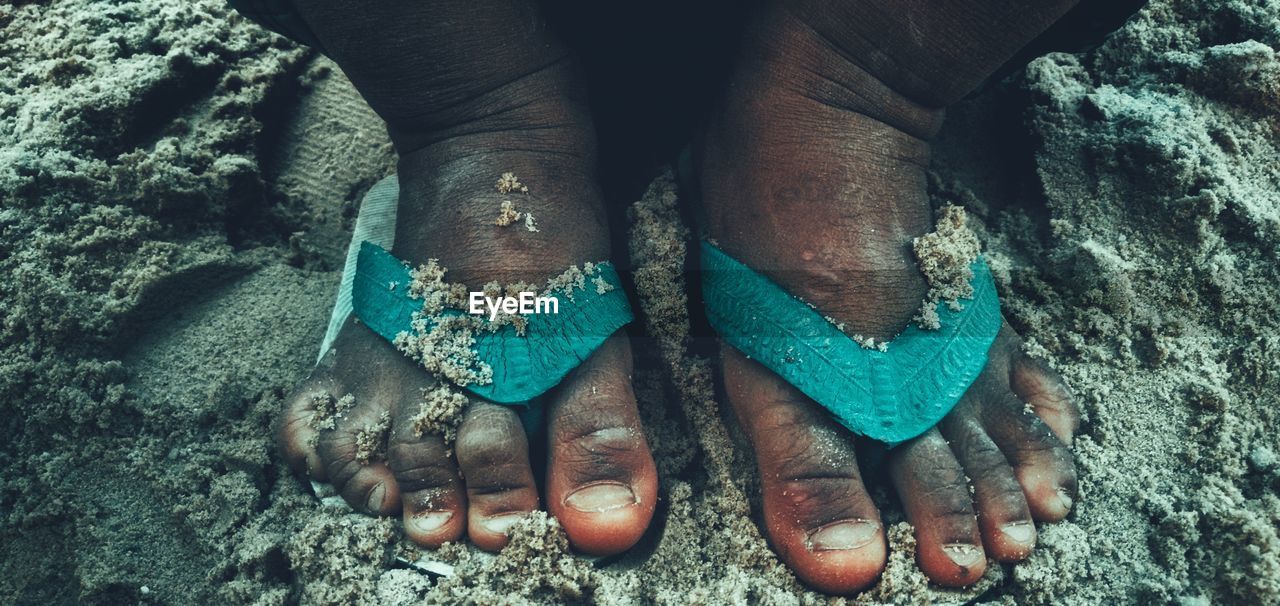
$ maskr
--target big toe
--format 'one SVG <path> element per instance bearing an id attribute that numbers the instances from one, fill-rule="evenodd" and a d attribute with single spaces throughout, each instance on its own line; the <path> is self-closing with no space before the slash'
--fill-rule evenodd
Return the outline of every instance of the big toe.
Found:
<path id="1" fill-rule="evenodd" d="M 816 405 L 761 366 L 726 346 L 723 350 L 725 386 L 738 419 L 754 445 L 763 491 L 764 520 L 769 538 L 787 564 L 801 580 L 824 593 L 849 594 L 868 587 L 882 573 L 888 552 L 880 516 L 863 484 L 854 450 L 853 437 L 819 410 Z"/>
<path id="2" fill-rule="evenodd" d="M 563 525 L 572 545 L 580 551 L 595 555 L 615 554 L 630 548 L 639 541 L 652 519 L 657 499 L 657 471 L 643 431 L 630 376 L 632 365 L 629 343 L 621 335 L 614 335 L 569 376 L 553 395 L 549 415 L 549 466 L 547 492 L 548 509 Z"/>

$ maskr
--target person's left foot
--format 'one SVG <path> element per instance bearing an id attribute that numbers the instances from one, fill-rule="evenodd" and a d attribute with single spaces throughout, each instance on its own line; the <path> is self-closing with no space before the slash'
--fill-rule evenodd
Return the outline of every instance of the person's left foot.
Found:
<path id="1" fill-rule="evenodd" d="M 760 51 L 740 64 L 726 101 L 709 126 L 698 161 L 709 234 L 720 248 L 859 335 L 885 341 L 897 335 L 919 310 L 928 288 L 912 254 L 912 240 L 932 230 L 933 221 L 926 190 L 927 142 L 942 115 L 909 102 L 887 85 L 848 62 L 787 10 L 754 24 Z M 1079 421 L 1074 405 L 1056 373 L 1024 353 L 1018 336 L 1006 324 L 990 349 L 988 365 L 955 408 L 934 429 L 889 451 L 888 471 L 916 533 L 919 566 L 935 583 L 953 586 L 972 584 L 984 574 L 988 556 L 1006 562 L 1026 558 L 1036 543 L 1035 521 L 1057 521 L 1067 516 L 1076 495 L 1076 476 L 1068 446 Z M 817 404 L 759 364 L 722 345 L 722 370 L 728 398 L 754 447 L 762 483 L 764 523 L 771 542 L 798 577 L 819 590 L 846 594 L 871 585 L 886 564 L 886 544 L 881 518 L 860 477 L 853 436 Z"/>

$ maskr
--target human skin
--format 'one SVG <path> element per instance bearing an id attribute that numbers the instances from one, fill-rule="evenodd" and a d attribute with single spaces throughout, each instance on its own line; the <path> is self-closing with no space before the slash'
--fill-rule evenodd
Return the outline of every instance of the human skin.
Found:
<path id="1" fill-rule="evenodd" d="M 1070 7 L 1072 2 L 1023 3 L 1000 0 L 970 0 L 944 3 L 919 1 L 779 2 L 765 4 L 750 18 L 730 83 L 699 144 L 695 157 L 710 235 L 723 250 L 772 279 L 854 333 L 886 341 L 900 332 L 918 311 L 928 287 L 913 257 L 912 240 L 934 228 L 925 181 L 931 141 L 941 125 L 945 107 L 958 100 Z M 1079 422 L 1077 410 L 1057 374 L 1024 353 L 1018 336 L 1006 323 L 989 352 L 988 365 L 949 415 L 932 430 L 889 451 L 887 469 L 916 535 L 919 567 L 935 582 L 953 587 L 971 584 L 983 575 L 988 557 L 1007 562 L 1027 558 L 1036 543 L 1035 521 L 1057 521 L 1067 515 L 1076 496 L 1076 477 L 1069 445 Z M 773 546 L 801 580 L 828 593 L 853 593 L 871 584 L 884 568 L 887 554 L 883 524 L 862 480 L 854 447 L 857 439 L 807 397 L 728 345 L 721 345 L 722 372 L 728 398 L 755 451 L 762 481 L 764 525 Z"/>
<path id="2" fill-rule="evenodd" d="M 958 99 L 1069 7 L 1071 3 L 1022 4 L 992 0 L 940 4 L 924 2 L 766 3 L 753 8 L 730 82 L 695 151 L 710 233 L 725 250 L 860 334 L 889 340 L 918 310 L 927 288 L 910 252 L 910 240 L 933 228 L 923 172 L 945 107 Z M 329 53 L 384 120 L 400 155 L 401 202 L 394 254 L 415 263 L 438 258 L 452 280 L 472 284 L 542 280 L 573 264 L 607 259 L 610 240 L 595 174 L 595 137 L 574 58 L 545 27 L 534 3 L 504 0 L 367 3 L 307 0 L 298 7 Z M 574 548 L 594 554 L 618 553 L 634 544 L 648 525 L 656 498 L 656 475 L 630 386 L 630 346 L 618 334 L 546 397 L 549 423 L 547 481 L 535 485 L 527 439 L 510 409 L 476 400 L 467 407 L 452 457 L 441 437 L 414 435 L 410 421 L 431 378 L 366 328 L 351 320 L 321 364 L 290 398 L 279 438 L 287 458 L 298 472 L 332 483 L 353 507 L 377 515 L 402 515 L 409 538 L 427 547 L 466 537 L 483 549 L 498 550 L 517 516 L 544 506 L 560 520 Z M 1006 325 L 991 350 L 989 365 L 953 412 L 933 430 L 891 451 L 886 465 L 917 534 L 920 568 L 940 585 L 969 585 L 982 575 L 988 557 L 1010 562 L 1027 556 L 1035 546 L 1035 521 L 1055 521 L 1068 514 L 1077 490 L 1069 445 L 1079 417 L 1056 374 L 1023 354 L 1016 334 Z M 727 395 L 758 457 L 766 532 L 776 550 L 802 580 L 827 593 L 853 593 L 875 581 L 887 560 L 883 526 L 861 480 L 852 435 L 796 390 L 726 345 L 721 354 Z M 513 172 L 532 189 L 519 206 L 538 217 L 538 233 L 492 225 L 502 198 L 492 186 L 503 172 Z M 355 435 L 385 413 L 392 418 L 386 461 L 356 462 Z M 355 395 L 356 407 L 330 432 L 311 428 L 313 394 Z"/>
<path id="3" fill-rule="evenodd" d="M 401 2 L 352 2 L 345 0 L 307 0 L 297 5 L 308 25 L 386 125 L 399 155 L 400 202 L 393 254 L 417 265 L 436 258 L 448 271 L 447 279 L 480 290 L 485 283 L 541 283 L 572 265 L 607 260 L 610 249 L 606 217 L 596 179 L 596 143 L 579 72 L 567 49 L 548 31 L 534 3 L 512 0 Z M 632 546 L 648 527 L 657 499 L 656 469 L 642 430 L 630 379 L 632 363 L 628 339 L 619 332 L 545 396 L 548 459 L 545 485 L 536 485 L 526 433 L 512 409 L 471 397 L 451 450 L 440 435 L 417 435 L 411 427 L 432 377 L 366 327 L 350 319 L 319 366 L 290 396 L 278 439 L 292 467 L 311 478 L 330 482 L 355 509 L 377 515 L 402 515 L 407 536 L 428 548 L 466 537 L 484 549 L 497 550 L 507 543 L 507 531 L 522 515 L 544 506 L 559 519 L 575 549 L 592 554 L 614 554 Z M 363 464 L 356 460 L 356 435 L 386 413 L 392 418 L 386 459 Z M 312 428 L 313 395 L 355 395 L 355 407 L 329 432 Z M 512 200 L 536 217 L 538 231 L 494 225 L 502 200 Z M 499 176 L 513 172 L 529 189 L 528 193 L 502 195 L 494 189 Z"/>

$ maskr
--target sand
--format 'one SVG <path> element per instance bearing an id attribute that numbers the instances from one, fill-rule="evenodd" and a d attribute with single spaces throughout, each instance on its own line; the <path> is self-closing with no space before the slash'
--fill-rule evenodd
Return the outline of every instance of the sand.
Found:
<path id="1" fill-rule="evenodd" d="M 689 314 L 684 271 L 689 245 L 671 179 L 660 177 L 630 212 L 630 264 L 638 302 L 636 387 L 661 477 L 661 502 L 651 535 L 629 554 L 592 563 L 570 554 L 555 521 L 538 515 L 520 524 L 511 547 L 495 558 L 457 544 L 439 553 L 457 572 L 443 581 L 402 563 L 416 556 L 394 520 L 377 520 L 321 503 L 285 469 L 271 443 L 281 399 L 308 371 L 322 336 L 356 206 L 364 190 L 395 167 L 385 133 L 345 79 L 326 61 L 229 14 L 219 0 L 125 0 L 109 3 L 57 1 L 0 8 L 0 400 L 0 603 L 286 604 L 377 603 L 828 604 L 798 584 L 761 539 L 752 458 L 718 405 L 701 314 Z M 936 206 L 963 205 L 993 267 L 1008 319 L 1071 385 L 1087 415 L 1075 448 L 1083 495 L 1067 522 L 1041 527 L 1040 544 L 1027 563 L 991 567 L 978 586 L 961 592 L 932 589 L 912 563 L 913 541 L 889 490 L 873 488 L 889 526 L 892 555 L 883 580 L 853 603 L 1274 603 L 1280 600 L 1280 372 L 1280 117 L 1280 2 L 1156 0 L 1096 49 L 1039 57 L 954 108 L 936 149 L 931 195 Z"/>

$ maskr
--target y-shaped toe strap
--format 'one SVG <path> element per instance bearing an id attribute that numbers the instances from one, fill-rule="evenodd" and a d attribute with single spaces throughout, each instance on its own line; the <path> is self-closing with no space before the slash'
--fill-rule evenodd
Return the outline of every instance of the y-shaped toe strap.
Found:
<path id="1" fill-rule="evenodd" d="M 974 296 L 958 310 L 939 302 L 937 310 L 942 327 L 930 331 L 912 325 L 890 342 L 884 351 L 865 348 L 835 327 L 819 313 L 767 278 L 705 241 L 701 247 L 703 292 L 708 318 L 721 337 L 751 359 L 756 360 L 830 411 L 844 427 L 892 446 L 922 434 L 942 419 L 957 403 L 986 365 L 989 349 L 1002 326 L 998 297 L 989 269 L 981 257 L 972 264 Z"/>
<path id="2" fill-rule="evenodd" d="M 526 315 L 527 323 L 522 336 L 510 323 L 491 331 L 479 329 L 472 332 L 477 360 L 492 368 L 492 381 L 484 384 L 471 383 L 463 387 L 474 394 L 494 402 L 511 405 L 523 405 L 559 383 L 567 373 L 587 359 L 609 336 L 634 318 L 618 275 L 609 262 L 596 264 L 585 280 L 586 287 L 552 293 L 558 298 L 558 312 Z M 394 342 L 401 333 L 415 334 L 415 313 L 422 309 L 423 301 L 410 295 L 411 267 L 377 245 L 365 241 L 359 250 L 352 293 L 353 308 L 357 317 L 382 337 Z M 443 316 L 462 316 L 464 312 L 450 309 L 435 318 L 423 318 L 422 331 L 428 331 Z"/>

